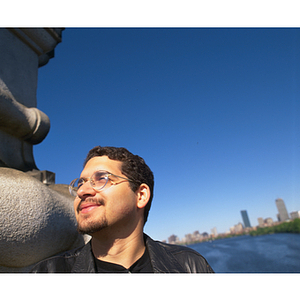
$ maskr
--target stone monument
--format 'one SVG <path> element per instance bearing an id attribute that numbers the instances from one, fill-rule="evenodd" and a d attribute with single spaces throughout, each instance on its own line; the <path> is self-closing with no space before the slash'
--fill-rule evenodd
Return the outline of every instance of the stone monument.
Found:
<path id="1" fill-rule="evenodd" d="M 0 254 L 0 272 L 28 272 L 34 264 L 45 258 L 84 244 L 84 238 L 76 232 L 76 222 L 73 210 L 73 198 L 66 193 L 67 185 L 55 185 L 55 173 L 48 171 L 40 171 L 36 166 L 33 155 L 33 145 L 40 143 L 48 134 L 50 127 L 50 121 L 47 115 L 38 109 L 36 96 L 38 72 L 38 68 L 47 64 L 49 60 L 54 57 L 54 50 L 57 44 L 61 42 L 62 28 L 0 28 Z"/>

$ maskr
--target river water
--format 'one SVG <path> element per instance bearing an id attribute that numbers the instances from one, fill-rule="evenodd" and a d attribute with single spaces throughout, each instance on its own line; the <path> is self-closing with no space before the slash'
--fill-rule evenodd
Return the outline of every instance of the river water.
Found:
<path id="1" fill-rule="evenodd" d="M 300 234 L 284 233 L 279 233 L 252 237 L 248 235 L 224 239 L 217 240 L 210 242 L 205 242 L 188 246 L 203 255 L 216 273 L 300 273 Z"/>

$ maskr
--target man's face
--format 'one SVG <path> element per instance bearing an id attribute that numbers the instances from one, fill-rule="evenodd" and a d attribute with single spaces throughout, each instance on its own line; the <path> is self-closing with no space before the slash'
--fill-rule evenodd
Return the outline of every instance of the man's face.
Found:
<path id="1" fill-rule="evenodd" d="M 112 229 L 117 233 L 133 226 L 137 220 L 137 195 L 131 189 L 128 181 L 112 176 L 109 179 L 106 185 L 102 190 L 98 191 L 92 188 L 88 180 L 78 190 L 78 195 L 75 199 L 74 204 L 74 208 L 78 226 L 78 230 L 82 233 L 92 234 L 106 228 Z M 101 156 L 90 159 L 85 166 L 80 177 L 85 179 L 91 177 L 96 171 L 103 170 L 113 174 L 125 177 L 121 172 L 122 162 L 109 159 L 107 156 Z"/>

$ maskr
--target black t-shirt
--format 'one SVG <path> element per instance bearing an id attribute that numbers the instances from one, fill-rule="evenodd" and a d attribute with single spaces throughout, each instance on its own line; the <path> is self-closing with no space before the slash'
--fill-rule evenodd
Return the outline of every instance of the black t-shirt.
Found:
<path id="1" fill-rule="evenodd" d="M 120 265 L 112 263 L 99 260 L 94 257 L 95 260 L 96 270 L 97 273 L 153 273 L 153 269 L 151 265 L 150 258 L 148 253 L 147 248 L 146 248 L 144 253 L 141 258 L 140 258 L 128 269 Z"/>

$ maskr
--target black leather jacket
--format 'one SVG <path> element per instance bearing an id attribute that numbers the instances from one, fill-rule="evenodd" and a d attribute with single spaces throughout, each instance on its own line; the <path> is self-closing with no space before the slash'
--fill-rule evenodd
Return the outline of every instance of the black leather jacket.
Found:
<path id="1" fill-rule="evenodd" d="M 204 257 L 197 252 L 187 247 L 168 244 L 152 240 L 149 236 L 144 235 L 146 244 L 150 258 L 154 273 L 214 273 L 214 272 Z M 45 272 L 50 273 L 61 273 L 65 272 L 70 273 L 96 273 L 94 259 L 91 248 L 91 241 L 84 246 L 44 260 L 40 262 L 33 268 L 31 272 L 36 273 L 41 273 Z"/>

